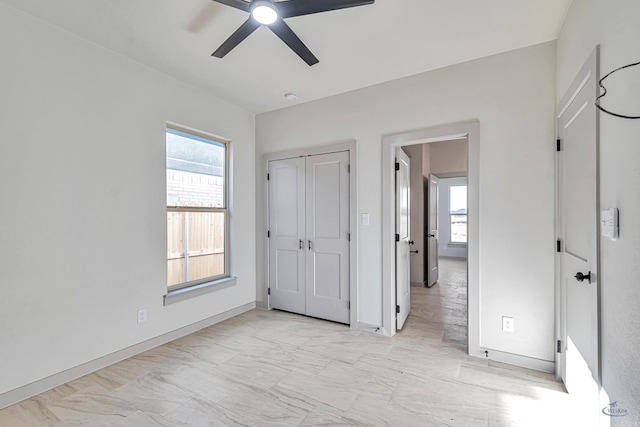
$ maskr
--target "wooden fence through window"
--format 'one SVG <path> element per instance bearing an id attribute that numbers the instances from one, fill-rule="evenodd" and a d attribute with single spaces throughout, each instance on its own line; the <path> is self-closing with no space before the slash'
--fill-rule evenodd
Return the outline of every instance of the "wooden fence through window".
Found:
<path id="1" fill-rule="evenodd" d="M 225 258 L 224 250 L 225 242 L 225 214 L 221 212 L 177 212 L 171 211 L 167 213 L 168 261 L 168 286 L 209 277 L 224 274 Z"/>

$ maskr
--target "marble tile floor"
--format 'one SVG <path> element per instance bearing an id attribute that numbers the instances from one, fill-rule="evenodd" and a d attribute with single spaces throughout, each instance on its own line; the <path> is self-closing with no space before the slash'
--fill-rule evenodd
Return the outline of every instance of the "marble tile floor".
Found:
<path id="1" fill-rule="evenodd" d="M 172 426 L 552 426 L 575 426 L 571 403 L 561 384 L 551 375 L 466 356 L 466 277 L 464 262 L 443 259 L 440 281 L 433 288 L 412 288 L 412 310 L 404 330 L 392 338 L 351 330 L 347 326 L 278 311 L 254 310 L 108 367 L 0 411 L 0 427 L 75 426 L 163 427 Z"/>

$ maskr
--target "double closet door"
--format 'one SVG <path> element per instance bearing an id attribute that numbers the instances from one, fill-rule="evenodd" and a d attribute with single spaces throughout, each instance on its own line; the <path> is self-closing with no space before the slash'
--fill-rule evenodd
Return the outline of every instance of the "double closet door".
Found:
<path id="1" fill-rule="evenodd" d="M 349 151 L 269 161 L 269 279 L 270 307 L 282 310 L 343 323 L 349 323 L 349 239 Z"/>

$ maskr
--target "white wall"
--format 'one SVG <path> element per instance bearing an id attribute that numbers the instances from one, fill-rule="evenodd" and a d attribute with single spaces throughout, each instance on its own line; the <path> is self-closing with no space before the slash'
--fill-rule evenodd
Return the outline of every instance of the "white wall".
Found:
<path id="1" fill-rule="evenodd" d="M 15 10 L 0 3 L 0 156 L 0 192 L 3 207 L 0 211 L 0 325 L 0 394 L 154 337 L 255 301 L 255 278 L 254 115 L 214 97 Z M 171 121 L 232 139 L 233 170 L 233 240 L 237 286 L 164 307 L 166 277 L 165 122 Z M 148 322 L 136 324 L 136 309 L 148 308 Z"/>
<path id="2" fill-rule="evenodd" d="M 481 345 L 488 348 L 550 361 L 554 359 L 554 212 L 554 156 L 553 149 L 554 131 L 555 43 L 547 43 L 422 74 L 308 103 L 259 115 L 256 124 L 256 152 L 258 161 L 257 200 L 263 204 L 265 171 L 262 154 L 286 149 L 320 145 L 352 138 L 358 140 L 358 210 L 371 213 L 371 226 L 360 226 L 358 267 L 360 298 L 357 306 L 360 321 L 377 325 L 382 323 L 381 221 L 381 136 L 427 127 L 476 119 L 480 121 L 480 240 Z M 258 297 L 264 300 L 266 279 L 263 274 L 263 253 L 258 252 Z M 516 332 L 508 334 L 501 332 L 501 315 L 513 316 L 516 320 Z M 507 205 L 519 213 L 517 217 L 502 208 Z M 262 239 L 266 230 L 260 228 L 257 235 Z M 264 224 L 260 211 L 258 225 Z"/>
<path id="3" fill-rule="evenodd" d="M 428 177 L 431 172 L 430 163 L 431 162 L 430 147 L 431 144 L 422 144 L 422 173 L 424 177 Z"/>
<path id="4" fill-rule="evenodd" d="M 459 140 L 436 142 L 429 144 L 431 155 L 430 163 L 431 173 L 441 177 L 464 176 L 467 171 L 468 156 L 467 139 L 461 139 Z"/>
<path id="5" fill-rule="evenodd" d="M 424 185 L 422 172 L 423 168 L 422 162 L 423 158 L 422 145 L 404 146 L 403 150 L 410 156 L 410 238 L 414 243 L 410 248 L 411 251 L 418 250 L 418 254 L 410 253 L 410 282 L 424 282 L 424 194 Z"/>
<path id="6" fill-rule="evenodd" d="M 640 120 L 623 120 L 601 113 L 600 124 L 600 182 L 601 204 L 602 208 L 617 207 L 620 211 L 620 237 L 618 241 L 602 240 L 600 277 L 601 295 L 601 313 L 602 377 L 603 385 L 611 400 L 618 402 L 618 407 L 629 410 L 629 416 L 614 420 L 615 425 L 640 425 L 640 361 L 637 356 L 640 352 L 640 281 L 640 198 L 637 194 L 640 190 Z M 557 100 L 562 97 L 583 63 L 597 44 L 601 44 L 601 71 L 603 75 L 619 67 L 639 60 L 640 42 L 640 3 L 636 0 L 574 0 L 558 41 L 557 64 Z M 616 74 L 605 81 L 610 93 L 603 100 L 603 105 L 640 116 L 640 71 L 637 67 L 626 72 Z"/>
<path id="7" fill-rule="evenodd" d="M 449 203 L 450 187 L 458 185 L 467 185 L 467 177 L 461 177 L 459 178 L 450 178 L 440 179 L 439 183 L 438 218 L 439 224 L 438 229 L 439 233 L 438 246 L 438 255 L 444 257 L 467 258 L 467 250 L 466 245 L 451 245 L 450 240 Z"/>
<path id="8" fill-rule="evenodd" d="M 450 231 L 449 222 L 444 220 L 448 218 L 449 186 L 455 183 L 459 184 L 461 183 L 466 184 L 466 178 L 451 178 L 455 181 L 449 181 L 450 177 L 457 177 L 466 176 L 468 164 L 468 142 L 466 138 L 457 140 L 436 142 L 428 144 L 430 148 L 430 168 L 432 173 L 441 178 L 439 192 L 439 231 L 440 237 L 438 243 L 439 256 L 462 258 L 467 258 L 467 247 L 449 246 L 449 235 Z"/>

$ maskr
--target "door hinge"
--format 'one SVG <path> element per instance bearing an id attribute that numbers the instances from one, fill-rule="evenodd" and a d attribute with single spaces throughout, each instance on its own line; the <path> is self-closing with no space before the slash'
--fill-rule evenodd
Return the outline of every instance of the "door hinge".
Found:
<path id="1" fill-rule="evenodd" d="M 562 342 L 561 340 L 557 340 L 557 353 L 562 353 Z"/>
<path id="2" fill-rule="evenodd" d="M 396 305 L 396 314 L 399 314 L 400 312 L 400 306 L 398 305 Z"/>
<path id="3" fill-rule="evenodd" d="M 395 170 L 398 171 L 400 170 L 400 165 L 397 161 L 395 164 Z"/>
<path id="4" fill-rule="evenodd" d="M 347 308 L 350 309 L 350 301 L 347 301 Z"/>
<path id="5" fill-rule="evenodd" d="M 270 230 L 268 230 L 267 233 L 267 237 L 270 238 Z"/>
<path id="6" fill-rule="evenodd" d="M 350 164 L 347 164 L 347 172 L 350 173 Z"/>
<path id="7" fill-rule="evenodd" d="M 560 239 L 557 239 L 556 246 L 556 250 L 558 253 L 562 252 L 562 243 Z"/>
<path id="8" fill-rule="evenodd" d="M 350 231 L 349 233 L 348 231 L 347 236 L 348 241 L 350 241 Z"/>
<path id="9" fill-rule="evenodd" d="M 399 234 L 395 234 L 395 241 L 398 242 L 400 241 L 400 237 Z"/>
<path id="10" fill-rule="evenodd" d="M 267 173 L 267 178 L 268 182 L 270 179 L 270 175 L 271 174 Z"/>
<path id="11" fill-rule="evenodd" d="M 556 151 L 559 152 L 561 151 L 561 139 L 557 139 L 556 142 Z"/>
<path id="12" fill-rule="evenodd" d="M 270 287 L 268 287 L 267 290 L 267 294 L 270 295 Z"/>

